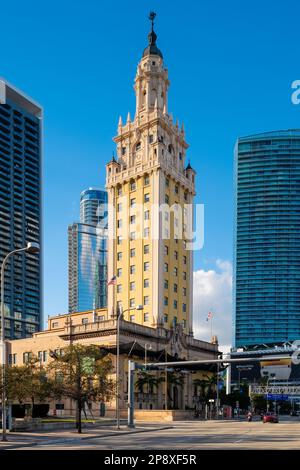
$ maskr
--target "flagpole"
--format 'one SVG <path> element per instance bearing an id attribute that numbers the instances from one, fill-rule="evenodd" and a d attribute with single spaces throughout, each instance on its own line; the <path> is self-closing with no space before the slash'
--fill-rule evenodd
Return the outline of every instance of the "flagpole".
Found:
<path id="1" fill-rule="evenodd" d="M 213 339 L 213 316 L 211 316 L 211 343 Z"/>

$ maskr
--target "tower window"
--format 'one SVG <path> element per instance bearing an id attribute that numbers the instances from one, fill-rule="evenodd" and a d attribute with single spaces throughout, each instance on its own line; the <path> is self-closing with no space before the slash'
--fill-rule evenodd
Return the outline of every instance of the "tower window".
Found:
<path id="1" fill-rule="evenodd" d="M 126 147 L 122 147 L 122 152 L 121 152 L 123 156 L 126 154 Z"/>
<path id="2" fill-rule="evenodd" d="M 150 145 L 152 142 L 153 144 L 154 138 L 153 134 L 150 134 L 149 137 L 149 141 Z"/>
<path id="3" fill-rule="evenodd" d="M 133 249 L 130 249 L 130 255 L 131 259 L 133 257 L 135 257 L 135 248 L 131 248 Z"/>
<path id="4" fill-rule="evenodd" d="M 149 313 L 144 313 L 144 322 L 148 322 L 150 320 Z"/>
<path id="5" fill-rule="evenodd" d="M 149 245 L 145 245 L 144 248 L 144 254 L 149 254 Z"/>
<path id="6" fill-rule="evenodd" d="M 150 180 L 149 176 L 145 176 L 144 179 L 144 184 L 145 186 L 149 185 L 150 181 Z"/>
<path id="7" fill-rule="evenodd" d="M 144 196 L 144 202 L 146 203 L 150 201 L 150 194 L 148 193 L 147 192 Z"/>
<path id="8" fill-rule="evenodd" d="M 130 274 L 135 274 L 135 265 L 131 265 L 130 268 Z"/>
<path id="9" fill-rule="evenodd" d="M 136 145 L 136 151 L 139 151 L 141 148 L 141 142 L 138 142 Z"/>
<path id="10" fill-rule="evenodd" d="M 149 279 L 144 279 L 144 288 L 148 288 L 150 286 L 150 282 Z"/>
<path id="11" fill-rule="evenodd" d="M 154 65 L 155 67 L 156 63 L 155 61 L 154 61 L 152 61 L 152 65 Z"/>
<path id="12" fill-rule="evenodd" d="M 135 282 L 130 282 L 130 291 L 135 291 Z"/>
<path id="13" fill-rule="evenodd" d="M 150 296 L 144 296 L 144 305 L 149 305 L 150 302 L 149 297 Z"/>
<path id="14" fill-rule="evenodd" d="M 136 190 L 136 182 L 135 181 L 131 181 L 130 184 L 130 190 L 132 191 Z"/>
<path id="15" fill-rule="evenodd" d="M 150 263 L 149 262 L 145 262 L 144 265 L 144 271 L 146 272 L 150 270 Z"/>

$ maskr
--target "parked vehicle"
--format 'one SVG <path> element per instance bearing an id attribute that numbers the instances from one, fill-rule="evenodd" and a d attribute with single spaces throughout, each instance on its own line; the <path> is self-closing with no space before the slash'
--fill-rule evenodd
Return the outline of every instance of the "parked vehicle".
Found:
<path id="1" fill-rule="evenodd" d="M 278 417 L 276 414 L 272 413 L 265 413 L 263 417 L 263 423 L 269 423 L 267 422 L 273 423 L 277 423 L 279 422 Z"/>

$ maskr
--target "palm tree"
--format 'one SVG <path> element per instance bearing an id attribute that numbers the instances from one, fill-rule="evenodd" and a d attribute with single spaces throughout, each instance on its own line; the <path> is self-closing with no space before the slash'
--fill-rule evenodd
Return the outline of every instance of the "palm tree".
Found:
<path id="1" fill-rule="evenodd" d="M 144 371 L 141 371 L 135 384 L 136 388 L 138 388 L 143 394 L 143 391 L 144 385 L 148 385 L 148 390 L 149 388 L 151 395 L 153 392 L 155 387 L 158 388 L 159 384 L 163 381 L 163 377 L 156 377 L 149 373 Z"/>
<path id="2" fill-rule="evenodd" d="M 203 378 L 194 380 L 193 383 L 195 386 L 199 386 L 201 390 L 200 395 L 206 402 L 209 398 L 211 398 L 215 391 L 217 383 L 217 378 L 216 374 L 214 374 L 209 376 L 204 374 Z"/>

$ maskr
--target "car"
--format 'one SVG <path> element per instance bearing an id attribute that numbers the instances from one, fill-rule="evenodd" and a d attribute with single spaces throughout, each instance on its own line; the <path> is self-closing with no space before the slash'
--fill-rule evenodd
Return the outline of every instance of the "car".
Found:
<path id="1" fill-rule="evenodd" d="M 277 423 L 279 422 L 278 417 L 276 414 L 272 413 L 265 413 L 263 417 L 263 423 L 269 423 L 267 422 L 273 423 Z"/>

